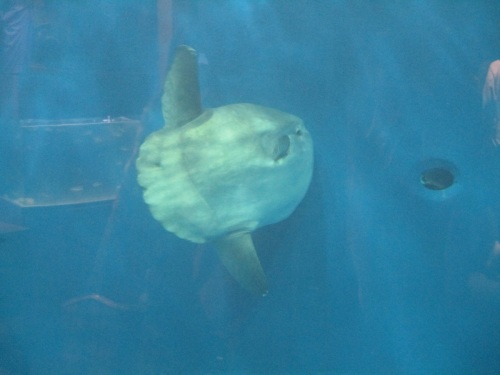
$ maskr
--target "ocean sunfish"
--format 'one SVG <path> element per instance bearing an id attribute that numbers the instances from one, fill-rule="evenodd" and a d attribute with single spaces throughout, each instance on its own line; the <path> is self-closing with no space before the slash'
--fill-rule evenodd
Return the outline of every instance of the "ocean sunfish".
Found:
<path id="1" fill-rule="evenodd" d="M 305 195 L 311 180 L 313 165 L 313 146 L 311 138 L 301 119 L 293 115 L 274 109 L 247 103 L 232 104 L 210 109 L 201 108 L 196 51 L 188 46 L 179 46 L 166 79 L 162 101 L 163 116 L 166 124 L 163 128 L 149 135 L 141 146 L 136 164 L 138 173 L 138 183 L 143 189 L 143 196 L 154 218 L 160 222 L 165 229 L 184 239 L 197 243 L 214 242 L 221 260 L 232 276 L 247 290 L 264 295 L 267 293 L 267 283 L 250 234 L 259 227 L 278 222 L 286 218 L 293 212 Z"/>

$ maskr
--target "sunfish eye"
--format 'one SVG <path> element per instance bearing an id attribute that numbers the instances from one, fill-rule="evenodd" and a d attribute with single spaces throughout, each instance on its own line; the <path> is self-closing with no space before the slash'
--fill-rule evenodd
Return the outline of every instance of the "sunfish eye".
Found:
<path id="1" fill-rule="evenodd" d="M 273 159 L 276 161 L 282 159 L 288 155 L 290 146 L 290 139 L 288 135 L 281 135 L 277 140 L 273 150 Z"/>

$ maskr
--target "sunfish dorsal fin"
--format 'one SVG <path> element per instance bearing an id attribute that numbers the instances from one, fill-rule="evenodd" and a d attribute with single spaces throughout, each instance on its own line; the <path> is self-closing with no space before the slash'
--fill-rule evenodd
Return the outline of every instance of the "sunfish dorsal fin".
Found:
<path id="1" fill-rule="evenodd" d="M 203 111 L 201 105 L 198 76 L 198 67 L 196 51 L 187 45 L 182 45 L 177 48 L 173 63 L 167 76 L 164 87 L 164 93 L 162 97 L 162 110 L 164 119 L 168 128 L 173 128 L 181 126 L 191 121 L 200 115 Z"/>
<path id="2" fill-rule="evenodd" d="M 241 286 L 250 292 L 262 295 L 266 295 L 268 291 L 266 278 L 262 268 L 251 237 L 251 233 L 242 233 L 240 234 L 233 234 L 217 240 L 216 245 L 219 257 L 224 265 L 232 276 L 236 279 Z"/>

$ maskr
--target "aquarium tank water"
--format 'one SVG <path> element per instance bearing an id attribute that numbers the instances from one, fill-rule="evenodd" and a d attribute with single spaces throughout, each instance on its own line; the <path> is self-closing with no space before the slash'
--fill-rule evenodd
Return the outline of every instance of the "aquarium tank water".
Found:
<path id="1" fill-rule="evenodd" d="M 436 0 L 380 1 L 358 0 L 0 0 L 0 374 L 12 375 L 315 374 L 419 374 L 500 375 L 500 7 L 497 1 Z"/>

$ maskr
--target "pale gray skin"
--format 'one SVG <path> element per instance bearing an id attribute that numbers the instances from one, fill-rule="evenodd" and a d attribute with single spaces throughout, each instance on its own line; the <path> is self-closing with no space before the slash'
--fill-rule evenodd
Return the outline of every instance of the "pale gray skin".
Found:
<path id="1" fill-rule="evenodd" d="M 243 287 L 251 291 L 262 294 L 267 293 L 267 284 L 251 238 L 251 232 L 262 226 L 278 222 L 288 217 L 302 200 L 310 183 L 313 166 L 313 149 L 311 137 L 298 117 L 270 108 L 244 103 L 203 110 L 200 104 L 195 50 L 186 46 L 180 46 L 166 80 L 163 107 L 166 126 L 148 137 L 142 145 L 137 162 L 138 182 L 144 189 L 144 200 L 148 204 L 152 214 L 167 230 L 186 240 L 198 243 L 214 241 L 221 259 L 228 270 Z"/>

